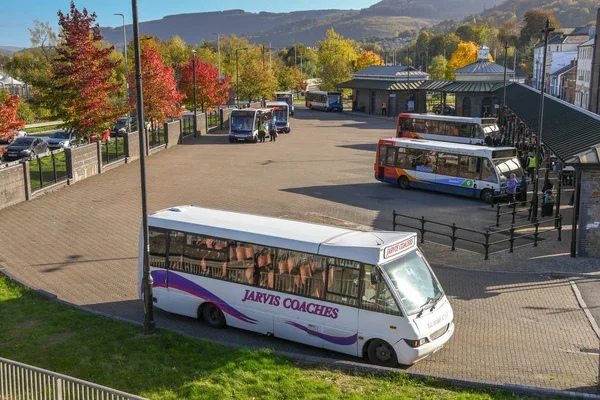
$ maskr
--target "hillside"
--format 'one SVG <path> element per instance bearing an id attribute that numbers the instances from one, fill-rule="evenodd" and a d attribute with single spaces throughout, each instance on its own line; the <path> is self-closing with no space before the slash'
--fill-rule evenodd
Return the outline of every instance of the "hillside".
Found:
<path id="1" fill-rule="evenodd" d="M 255 43 L 271 43 L 274 48 L 288 46 L 294 43 L 313 45 L 324 36 L 326 30 L 332 28 L 349 38 L 356 40 L 374 36 L 390 36 L 408 29 L 419 29 L 449 18 L 462 18 L 471 13 L 479 12 L 498 3 L 502 0 L 383 0 L 370 7 L 360 10 L 315 10 L 284 13 L 271 13 L 267 12 L 253 13 L 240 10 L 172 15 L 157 20 L 140 23 L 140 34 L 151 35 L 166 40 L 175 35 L 179 35 L 186 43 L 197 44 L 203 39 L 215 40 L 214 31 L 225 35 L 234 34 L 247 37 Z M 122 45 L 122 27 L 102 28 L 102 34 L 107 41 L 117 45 Z M 127 26 L 127 36 L 132 37 L 131 26 Z"/>
<path id="2" fill-rule="evenodd" d="M 541 8 L 547 10 L 552 11 L 563 27 L 573 27 L 582 26 L 595 21 L 598 5 L 598 1 L 586 0 L 507 0 L 485 11 L 478 15 L 471 15 L 465 18 L 465 22 L 473 21 L 473 17 L 480 17 L 484 19 L 491 18 L 495 18 L 498 23 L 500 23 L 515 16 L 520 20 L 526 11 L 536 8 Z"/>
<path id="3" fill-rule="evenodd" d="M 8 54 L 12 54 L 18 51 L 22 50 L 22 48 L 21 47 L 7 46 L 0 46 L 0 52 L 6 53 Z"/>

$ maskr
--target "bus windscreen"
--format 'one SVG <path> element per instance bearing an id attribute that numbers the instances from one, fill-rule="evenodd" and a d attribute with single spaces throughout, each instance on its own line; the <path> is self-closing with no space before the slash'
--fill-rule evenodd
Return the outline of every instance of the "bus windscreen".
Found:
<path id="1" fill-rule="evenodd" d="M 342 99 L 341 94 L 328 94 L 328 101 L 330 105 L 335 104 L 340 104 L 342 103 Z"/>
<path id="2" fill-rule="evenodd" d="M 232 113 L 231 117 L 232 131 L 252 131 L 254 119 L 254 112 L 250 111 L 236 111 L 238 112 Z"/>

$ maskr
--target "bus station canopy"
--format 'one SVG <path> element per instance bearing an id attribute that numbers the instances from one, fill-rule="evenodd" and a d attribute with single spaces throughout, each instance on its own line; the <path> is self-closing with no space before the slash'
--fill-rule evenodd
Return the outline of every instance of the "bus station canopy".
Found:
<path id="1" fill-rule="evenodd" d="M 600 116 L 553 97 L 546 94 L 544 104 L 542 143 L 548 147 L 560 160 L 567 163 L 591 161 L 597 152 L 592 151 L 600 145 Z M 536 135 L 538 131 L 538 126 L 540 98 L 540 91 L 519 83 L 509 83 L 506 90 L 506 104 Z M 502 98 L 504 88 L 500 87 L 494 92 L 497 97 Z"/>

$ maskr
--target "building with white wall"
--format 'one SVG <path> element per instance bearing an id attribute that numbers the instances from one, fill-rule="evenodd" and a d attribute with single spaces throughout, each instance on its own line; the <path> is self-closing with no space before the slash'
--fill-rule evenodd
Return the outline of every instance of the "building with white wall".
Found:
<path id="1" fill-rule="evenodd" d="M 577 67 L 575 97 L 574 104 L 586 110 L 590 110 L 590 90 L 591 86 L 592 64 L 594 45 L 594 39 L 591 39 L 578 46 Z"/>

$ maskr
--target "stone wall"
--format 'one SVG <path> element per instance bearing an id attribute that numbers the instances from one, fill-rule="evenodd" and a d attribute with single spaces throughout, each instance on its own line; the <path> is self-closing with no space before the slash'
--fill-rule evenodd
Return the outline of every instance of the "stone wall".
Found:
<path id="1" fill-rule="evenodd" d="M 206 115 L 203 113 L 198 113 L 196 116 L 196 125 L 197 133 L 200 137 L 207 134 L 206 119 Z"/>
<path id="2" fill-rule="evenodd" d="M 101 171 L 101 160 L 98 159 L 99 142 L 98 142 L 87 145 L 68 149 L 64 149 L 70 164 L 70 168 L 69 183 L 74 183 L 100 173 Z"/>
<path id="3" fill-rule="evenodd" d="M 415 104 L 415 109 L 409 112 L 422 113 L 426 112 L 426 93 L 419 91 L 393 91 L 377 90 L 373 91 L 368 89 L 355 89 L 353 97 L 356 101 L 357 109 L 354 111 L 364 112 L 368 114 L 378 115 L 382 115 L 382 105 L 385 100 L 388 115 L 394 116 L 404 112 L 408 112 L 407 101 L 409 95 L 414 96 Z M 374 100 L 374 106 L 371 104 Z"/>
<path id="4" fill-rule="evenodd" d="M 229 126 L 231 113 L 233 109 L 229 108 L 225 109 L 221 109 L 222 115 L 221 123 L 222 127 L 222 129 L 227 130 L 229 129 Z"/>
<path id="5" fill-rule="evenodd" d="M 24 163 L 13 166 L 0 169 L 0 209 L 27 200 L 27 192 L 29 188 L 29 178 L 28 163 Z"/>
<path id="6" fill-rule="evenodd" d="M 128 133 L 127 138 L 126 136 L 127 142 L 128 153 L 127 162 L 139 159 L 140 155 L 139 140 L 139 135 L 137 131 L 135 132 Z"/>
<path id="7" fill-rule="evenodd" d="M 166 139 L 168 148 L 176 146 L 179 142 L 181 137 L 181 129 L 182 131 L 181 119 L 173 122 L 167 123 L 164 124 L 165 134 Z"/>
<path id="8" fill-rule="evenodd" d="M 581 176 L 581 186 L 580 207 L 578 235 L 578 255 L 586 257 L 600 257 L 600 170 L 583 170 Z"/>

